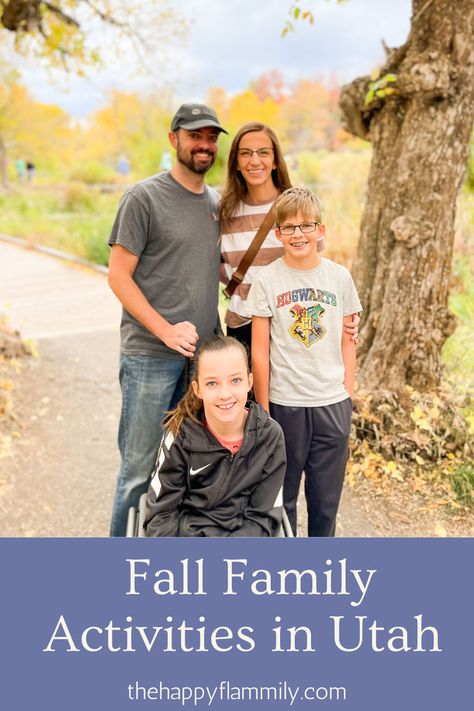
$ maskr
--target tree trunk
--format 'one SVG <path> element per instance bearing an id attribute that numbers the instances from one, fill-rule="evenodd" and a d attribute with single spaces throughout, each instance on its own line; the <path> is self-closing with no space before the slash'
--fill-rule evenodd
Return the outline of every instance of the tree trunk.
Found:
<path id="1" fill-rule="evenodd" d="M 385 388 L 396 392 L 407 384 L 421 391 L 438 386 L 441 375 L 440 348 L 454 328 L 454 317 L 447 311 L 447 305 L 453 246 L 456 199 L 464 176 L 474 115 L 474 0 L 413 0 L 411 31 L 405 45 L 397 50 L 388 50 L 386 63 L 380 74 L 395 73 L 398 80 L 392 85 L 398 92 L 363 105 L 371 78 L 364 77 L 343 88 L 341 103 L 345 126 L 350 132 L 372 141 L 373 151 L 367 197 L 354 273 L 364 310 L 360 327 L 360 386 L 372 392 Z"/>

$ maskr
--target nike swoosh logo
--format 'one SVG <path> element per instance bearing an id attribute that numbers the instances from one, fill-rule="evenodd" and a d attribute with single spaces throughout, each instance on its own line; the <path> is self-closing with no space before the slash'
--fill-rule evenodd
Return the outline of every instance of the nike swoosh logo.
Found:
<path id="1" fill-rule="evenodd" d="M 190 475 L 192 476 L 197 474 L 212 464 L 210 463 L 206 465 L 197 469 L 193 469 L 192 466 L 190 470 Z"/>

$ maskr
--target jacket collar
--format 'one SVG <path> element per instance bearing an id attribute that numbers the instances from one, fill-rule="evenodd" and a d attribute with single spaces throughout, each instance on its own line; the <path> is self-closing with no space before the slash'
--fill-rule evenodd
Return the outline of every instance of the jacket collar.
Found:
<path id="1" fill-rule="evenodd" d="M 222 451 L 223 447 L 212 434 L 204 425 L 199 425 L 188 418 L 182 424 L 181 431 L 185 448 L 191 451 Z M 245 454 L 252 450 L 257 443 L 259 434 L 263 429 L 269 418 L 268 413 L 257 403 L 250 401 L 247 403 L 248 413 L 244 431 L 244 439 L 240 453 Z"/>

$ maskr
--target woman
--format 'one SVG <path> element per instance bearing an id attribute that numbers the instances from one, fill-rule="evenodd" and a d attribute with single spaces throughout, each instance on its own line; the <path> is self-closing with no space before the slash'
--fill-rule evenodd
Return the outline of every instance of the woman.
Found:
<path id="1" fill-rule="evenodd" d="M 220 216 L 222 231 L 221 251 L 224 263 L 226 283 L 229 281 L 277 196 L 292 185 L 278 140 L 273 130 L 263 123 L 251 122 L 242 126 L 235 136 L 229 153 L 227 179 L 220 204 Z M 236 290 L 230 300 L 225 318 L 227 333 L 242 342 L 250 351 L 251 333 L 251 319 L 245 316 L 245 303 L 255 272 L 262 266 L 270 263 L 283 254 L 283 250 L 272 229 L 266 237 L 253 263 L 249 268 L 241 284 Z"/>
<path id="2" fill-rule="evenodd" d="M 276 134 L 268 125 L 258 122 L 251 122 L 242 126 L 234 137 L 229 154 L 226 184 L 221 199 L 219 213 L 221 224 L 221 251 L 225 273 L 223 280 L 228 283 L 269 210 L 277 197 L 285 190 L 292 187 L 287 168 Z M 245 304 L 253 279 L 259 268 L 272 262 L 283 255 L 282 243 L 275 236 L 274 230 L 270 230 L 241 284 L 236 289 L 229 302 L 225 317 L 228 335 L 232 336 L 245 345 L 250 353 L 251 347 L 251 319 L 246 315 Z M 345 329 L 357 342 L 358 320 L 356 315 L 354 321 L 345 325 Z"/>

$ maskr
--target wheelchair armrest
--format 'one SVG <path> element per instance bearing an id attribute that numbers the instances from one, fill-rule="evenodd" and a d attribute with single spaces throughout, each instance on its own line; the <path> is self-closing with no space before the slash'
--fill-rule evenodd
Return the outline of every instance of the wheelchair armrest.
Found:
<path id="1" fill-rule="evenodd" d="M 146 500 L 147 494 L 143 493 L 140 498 L 137 508 L 131 506 L 128 511 L 127 525 L 126 530 L 126 537 L 145 537 L 144 525 L 146 508 Z"/>
<path id="2" fill-rule="evenodd" d="M 283 508 L 282 520 L 282 524 L 283 534 L 284 537 L 293 538 L 294 536 L 288 517 L 286 510 Z"/>
<path id="3" fill-rule="evenodd" d="M 139 537 L 145 537 L 145 531 L 144 526 L 146 509 L 146 505 L 147 493 L 143 493 L 139 500 L 138 512 L 136 530 L 135 536 Z"/>
<path id="4" fill-rule="evenodd" d="M 136 509 L 132 506 L 128 509 L 128 514 L 126 530 L 126 537 L 134 537 L 136 528 Z"/>

